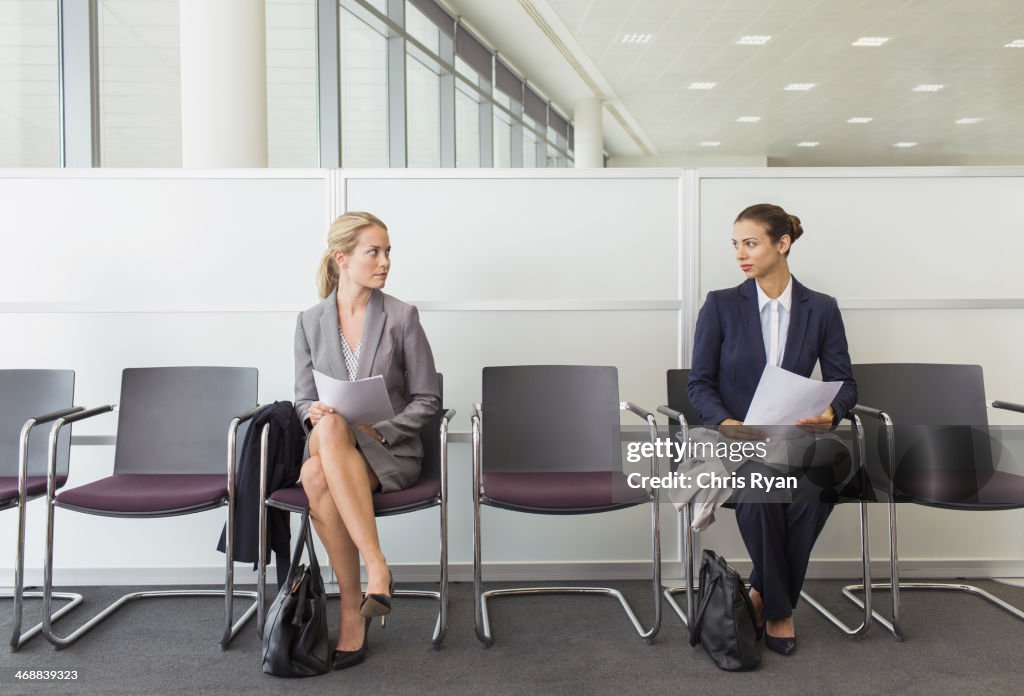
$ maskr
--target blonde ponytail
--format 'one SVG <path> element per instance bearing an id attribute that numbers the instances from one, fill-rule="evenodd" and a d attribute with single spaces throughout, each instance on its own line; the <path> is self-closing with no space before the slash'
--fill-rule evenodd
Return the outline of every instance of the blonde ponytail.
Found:
<path id="1" fill-rule="evenodd" d="M 386 231 L 388 229 L 381 220 L 370 213 L 357 211 L 352 211 L 339 216 L 330 226 L 327 237 L 327 248 L 323 255 L 316 276 L 318 291 L 321 298 L 325 298 L 338 287 L 339 279 L 339 272 L 337 264 L 333 258 L 333 254 L 339 251 L 343 254 L 350 254 L 357 245 L 359 232 L 363 229 L 370 226 L 377 226 Z"/>

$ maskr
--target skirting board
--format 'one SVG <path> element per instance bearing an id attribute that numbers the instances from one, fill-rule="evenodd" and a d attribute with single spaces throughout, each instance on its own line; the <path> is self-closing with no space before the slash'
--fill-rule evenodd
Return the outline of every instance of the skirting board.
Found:
<path id="1" fill-rule="evenodd" d="M 484 580 L 489 581 L 597 581 L 645 579 L 650 577 L 650 564 L 642 562 L 580 562 L 576 563 L 484 563 Z M 55 578 L 60 586 L 163 585 L 222 584 L 224 575 L 224 567 L 177 568 L 55 569 Z M 963 578 L 1024 578 L 1024 559 L 929 560 L 925 559 L 905 559 L 900 561 L 901 576 L 905 579 L 924 578 L 940 579 Z M 812 560 L 808 572 L 809 579 L 852 579 L 860 576 L 860 562 L 854 559 Z M 399 582 L 432 583 L 438 580 L 437 564 L 404 564 L 393 566 L 394 575 Z M 472 581 L 472 566 L 468 563 L 454 563 L 449 566 L 449 579 L 454 582 Z M 662 568 L 665 581 L 670 584 L 682 577 L 682 567 L 678 561 L 665 561 Z M 235 582 L 242 585 L 254 583 L 256 575 L 247 564 L 236 564 L 235 569 Z M 41 586 L 43 579 L 42 568 L 28 568 L 25 574 L 27 586 Z M 882 558 L 872 562 L 872 574 L 877 579 L 888 577 L 888 562 Z M 750 572 L 750 561 L 738 560 L 730 563 L 744 576 Z M 0 577 L 13 577 L 13 568 L 0 568 Z M 271 565 L 266 576 L 272 583 L 276 580 L 276 570 Z"/>

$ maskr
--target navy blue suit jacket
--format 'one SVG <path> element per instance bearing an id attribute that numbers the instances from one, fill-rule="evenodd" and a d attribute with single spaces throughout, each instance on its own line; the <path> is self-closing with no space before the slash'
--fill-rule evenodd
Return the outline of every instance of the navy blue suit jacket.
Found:
<path id="1" fill-rule="evenodd" d="M 766 363 L 755 280 L 749 279 L 737 287 L 710 292 L 697 318 L 688 394 L 691 402 L 700 414 L 703 425 L 716 426 L 728 418 L 744 420 Z M 837 302 L 833 297 L 807 289 L 794 278 L 790 319 L 782 368 L 806 377 L 811 375 L 816 363 L 820 362 L 822 380 L 845 382 L 831 405 L 839 422 L 858 401 L 844 327 Z"/>

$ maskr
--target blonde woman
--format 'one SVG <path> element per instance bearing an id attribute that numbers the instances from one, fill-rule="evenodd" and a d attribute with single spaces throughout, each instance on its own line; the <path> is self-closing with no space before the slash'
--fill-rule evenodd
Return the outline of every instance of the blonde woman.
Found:
<path id="1" fill-rule="evenodd" d="M 295 408 L 308 433 L 306 454 L 299 478 L 309 500 L 312 521 L 326 549 L 341 590 L 340 632 L 333 664 L 334 669 L 348 668 L 365 660 L 370 619 L 376 616 L 384 617 L 390 612 L 393 580 L 378 538 L 371 494 L 406 489 L 418 480 L 423 452 L 419 433 L 441 405 L 433 356 L 415 307 L 382 292 L 389 274 L 391 245 L 385 224 L 366 212 L 348 212 L 333 221 L 317 278 L 322 301 L 299 315 L 295 339 Z M 313 376 L 314 369 L 340 380 L 354 380 L 383 375 L 395 416 L 377 423 L 349 423 L 318 398 Z M 359 555 L 367 567 L 366 596 L 361 598 Z"/>

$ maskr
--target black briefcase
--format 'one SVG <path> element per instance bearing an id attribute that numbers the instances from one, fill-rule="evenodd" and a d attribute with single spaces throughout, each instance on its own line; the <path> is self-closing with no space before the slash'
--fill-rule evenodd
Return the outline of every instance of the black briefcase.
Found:
<path id="1" fill-rule="evenodd" d="M 711 550 L 704 550 L 700 569 L 698 610 L 690 628 L 690 645 L 695 646 L 699 641 L 719 669 L 730 671 L 744 671 L 754 669 L 760 662 L 760 645 L 757 640 L 755 611 L 743 582 L 738 573 L 727 564 L 724 558 Z"/>
<path id="2" fill-rule="evenodd" d="M 283 677 L 303 677 L 319 675 L 329 671 L 331 654 L 329 645 L 326 615 L 326 594 L 309 527 L 309 516 L 305 514 L 287 579 L 268 612 L 262 644 L 262 669 L 265 673 Z M 299 565 L 304 547 L 307 551 L 308 565 Z"/>

